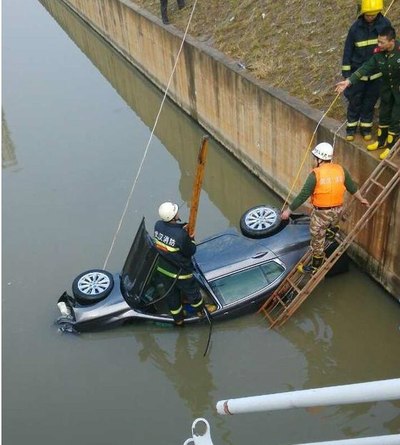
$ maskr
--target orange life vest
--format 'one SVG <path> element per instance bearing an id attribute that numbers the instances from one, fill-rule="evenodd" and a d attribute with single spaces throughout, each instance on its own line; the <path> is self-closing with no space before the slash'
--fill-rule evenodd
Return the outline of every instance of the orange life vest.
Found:
<path id="1" fill-rule="evenodd" d="M 313 170 L 316 177 L 316 185 L 312 195 L 311 196 L 311 201 L 314 206 L 319 207 L 329 207 L 342 206 L 344 198 L 344 193 L 346 189 L 344 184 L 345 180 L 345 174 L 343 169 L 339 164 L 324 163 Z"/>

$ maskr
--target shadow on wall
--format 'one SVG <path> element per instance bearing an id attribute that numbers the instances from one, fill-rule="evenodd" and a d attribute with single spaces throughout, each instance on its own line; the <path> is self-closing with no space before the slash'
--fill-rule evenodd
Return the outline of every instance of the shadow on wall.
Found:
<path id="1" fill-rule="evenodd" d="M 43 4 L 78 46 L 89 58 L 131 108 L 151 130 L 153 126 L 163 97 L 162 92 L 158 89 L 80 19 L 65 6 L 56 2 L 50 4 L 44 0 L 40 0 Z M 280 206 L 280 199 L 270 191 L 250 172 L 227 152 L 227 150 L 214 140 L 210 139 L 203 188 L 211 201 L 220 210 L 231 226 L 239 227 L 239 220 L 245 210 L 257 204 L 268 203 L 274 206 Z M 182 199 L 189 207 L 198 153 L 202 137 L 206 132 L 184 112 L 167 98 L 154 134 L 178 162 L 181 174 L 177 180 Z"/>

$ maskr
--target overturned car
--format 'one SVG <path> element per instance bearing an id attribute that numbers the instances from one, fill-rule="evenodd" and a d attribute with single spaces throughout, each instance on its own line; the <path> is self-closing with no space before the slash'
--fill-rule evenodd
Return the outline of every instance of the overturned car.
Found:
<path id="1" fill-rule="evenodd" d="M 247 211 L 242 217 L 240 223 L 241 233 L 234 228 L 210 237 L 199 243 L 193 259 L 195 270 L 194 274 L 199 283 L 205 303 L 216 305 L 217 309 L 209 316 L 214 320 L 221 320 L 256 311 L 267 299 L 301 258 L 309 246 L 309 218 L 304 215 L 295 215 L 288 221 L 280 221 L 280 210 L 264 206 L 257 206 Z M 128 322 L 143 320 L 173 324 L 173 319 L 168 310 L 165 299 L 169 289 L 165 289 L 157 271 L 159 255 L 153 244 L 152 238 L 147 232 L 143 218 L 121 272 L 112 274 L 104 270 L 93 269 L 82 273 L 75 278 L 72 285 L 72 296 L 66 292 L 57 300 L 61 316 L 55 321 L 61 331 L 74 332 L 91 331 L 121 325 Z M 186 312 L 185 323 L 195 323 L 201 320 L 189 305 L 185 305 Z"/>

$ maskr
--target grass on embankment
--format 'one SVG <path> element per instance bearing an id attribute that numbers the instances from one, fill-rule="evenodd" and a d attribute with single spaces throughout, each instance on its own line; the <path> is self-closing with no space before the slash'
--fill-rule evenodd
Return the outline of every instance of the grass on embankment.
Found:
<path id="1" fill-rule="evenodd" d="M 326 111 L 335 97 L 334 84 L 341 79 L 342 51 L 349 27 L 357 17 L 357 0 L 202 0 L 198 0 L 195 13 L 188 33 L 207 43 L 245 65 L 247 70 L 270 85 L 285 90 L 294 96 L 303 100 L 315 108 Z M 176 0 L 169 0 L 168 13 L 171 24 L 184 31 L 194 0 L 186 0 L 187 8 L 178 11 Z M 392 3 L 387 15 L 400 37 L 400 0 L 388 1 L 384 2 L 386 9 Z M 160 15 L 160 0 L 131 0 L 136 4 L 142 6 L 156 15 Z M 342 98 L 336 102 L 328 116 L 345 121 L 345 103 Z"/>

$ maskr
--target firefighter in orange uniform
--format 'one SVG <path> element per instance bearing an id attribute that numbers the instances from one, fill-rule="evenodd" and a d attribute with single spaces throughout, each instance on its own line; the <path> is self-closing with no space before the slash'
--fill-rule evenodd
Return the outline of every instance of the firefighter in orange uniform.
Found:
<path id="1" fill-rule="evenodd" d="M 317 145 L 312 151 L 316 161 L 316 166 L 307 178 L 305 183 L 302 189 L 286 210 L 283 211 L 281 216 L 283 220 L 288 219 L 292 211 L 294 211 L 310 197 L 313 207 L 310 224 L 312 259 L 311 265 L 303 267 L 303 271 L 314 273 L 322 265 L 324 258 L 324 254 L 325 238 L 333 239 L 336 233 L 339 229 L 339 223 L 344 197 L 345 190 L 354 195 L 363 205 L 369 206 L 368 201 L 364 198 L 361 195 L 347 170 L 338 164 L 332 163 L 333 151 L 333 147 L 328 143 L 324 142 Z"/>

